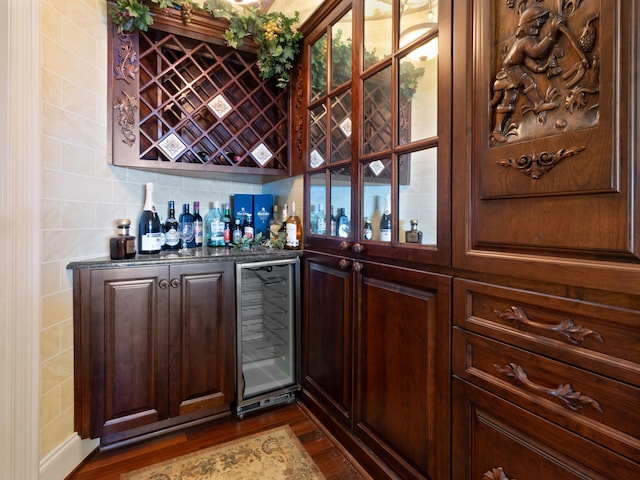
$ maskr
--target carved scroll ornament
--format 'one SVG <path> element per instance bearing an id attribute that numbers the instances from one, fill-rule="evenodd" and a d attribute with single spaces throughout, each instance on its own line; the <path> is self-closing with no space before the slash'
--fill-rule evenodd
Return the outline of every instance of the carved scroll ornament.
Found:
<path id="1" fill-rule="evenodd" d="M 603 413 L 603 409 L 598 401 L 579 392 L 574 391 L 572 385 L 568 384 L 562 384 L 554 389 L 544 387 L 536 384 L 528 379 L 528 377 L 523 367 L 514 363 L 510 363 L 505 367 L 494 365 L 498 372 L 504 375 L 512 381 L 519 383 L 532 390 L 557 398 L 562 401 L 563 405 L 571 410 L 576 411 L 580 410 L 586 405 L 590 405 L 601 413 Z"/>
<path id="2" fill-rule="evenodd" d="M 515 479 L 511 479 L 505 475 L 504 471 L 502 467 L 496 467 L 498 468 L 493 468 L 490 470 L 484 473 L 483 480 L 517 480 Z"/>
<path id="3" fill-rule="evenodd" d="M 575 146 L 568 148 L 564 148 L 555 153 L 551 152 L 543 152 L 523 155 L 516 159 L 512 158 L 498 160 L 497 163 L 499 166 L 512 167 L 520 171 L 533 179 L 538 179 L 543 175 L 552 169 L 563 160 L 579 153 L 585 150 L 586 146 Z"/>
<path id="4" fill-rule="evenodd" d="M 494 311 L 499 317 L 511 321 L 517 327 L 525 326 L 560 333 L 568 341 L 573 344 L 578 344 L 584 341 L 586 337 L 591 336 L 603 343 L 605 341 L 601 334 L 597 332 L 576 324 L 570 319 L 564 320 L 555 325 L 532 321 L 521 307 L 512 306 L 506 311 Z"/>
<path id="5" fill-rule="evenodd" d="M 123 80 L 129 83 L 136 78 L 136 76 L 139 70 L 137 62 L 137 53 L 135 50 L 133 40 L 131 34 L 119 34 L 120 44 L 118 48 L 118 58 L 114 66 L 114 76 L 116 80 Z"/>
<path id="6" fill-rule="evenodd" d="M 122 140 L 126 145 L 131 146 L 135 143 L 137 128 L 137 121 L 136 117 L 138 108 L 137 103 L 137 97 L 134 95 L 130 95 L 126 92 L 122 90 L 117 102 L 113 107 L 114 109 L 119 110 L 118 117 L 118 123 L 120 126 L 124 138 Z"/>

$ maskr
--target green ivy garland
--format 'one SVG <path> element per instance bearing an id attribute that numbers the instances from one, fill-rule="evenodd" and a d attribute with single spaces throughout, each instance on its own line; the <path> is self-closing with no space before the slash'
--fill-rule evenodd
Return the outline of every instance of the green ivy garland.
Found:
<path id="1" fill-rule="evenodd" d="M 290 80 L 290 72 L 299 53 L 302 34 L 299 30 L 299 15 L 297 11 L 292 18 L 278 12 L 263 13 L 252 7 L 240 11 L 234 8 L 225 0 L 207 0 L 204 6 L 192 0 L 177 1 L 167 0 L 118 0 L 109 13 L 113 21 L 118 27 L 118 32 L 146 31 L 153 22 L 148 3 L 153 3 L 170 15 L 173 9 L 181 10 L 184 23 L 190 22 L 191 10 L 205 10 L 217 18 L 224 18 L 231 22 L 223 37 L 231 48 L 241 47 L 245 37 L 251 36 L 258 47 L 257 55 L 259 75 L 264 79 L 274 78 L 279 88 L 285 88 Z"/>

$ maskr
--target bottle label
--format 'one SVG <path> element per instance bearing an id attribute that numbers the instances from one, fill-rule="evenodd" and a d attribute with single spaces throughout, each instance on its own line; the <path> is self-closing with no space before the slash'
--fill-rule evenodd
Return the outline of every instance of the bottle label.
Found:
<path id="1" fill-rule="evenodd" d="M 209 246 L 224 246 L 225 241 L 224 238 L 224 223 L 219 219 L 215 219 L 210 222 L 210 228 L 211 234 Z"/>
<path id="2" fill-rule="evenodd" d="M 244 232 L 244 236 L 248 239 L 252 239 L 254 235 L 254 231 L 253 227 L 245 225 Z"/>
<path id="3" fill-rule="evenodd" d="M 174 228 L 170 228 L 172 229 L 167 230 L 165 234 L 165 242 L 167 246 L 172 247 L 176 246 L 178 245 L 180 240 L 178 234 L 177 230 Z"/>
<path id="4" fill-rule="evenodd" d="M 160 252 L 162 245 L 162 234 L 158 232 L 159 233 L 147 233 L 141 237 L 141 250 L 147 252 Z"/>
<path id="5" fill-rule="evenodd" d="M 370 225 L 368 224 L 366 224 L 364 228 L 364 239 L 369 240 L 373 239 L 372 238 L 372 230 Z"/>
<path id="6" fill-rule="evenodd" d="M 338 227 L 338 236 L 342 238 L 348 238 L 349 236 L 349 225 L 346 223 L 341 223 Z"/>
<path id="7" fill-rule="evenodd" d="M 199 221 L 194 221 L 194 239 L 196 246 L 201 246 L 203 242 L 203 224 L 202 222 L 198 220 Z"/>
<path id="8" fill-rule="evenodd" d="M 326 233 L 326 222 L 324 218 L 318 218 L 317 221 L 316 233 L 321 235 L 325 235 Z"/>
<path id="9" fill-rule="evenodd" d="M 384 241 L 389 242 L 391 241 L 391 229 L 381 229 L 380 232 L 380 241 Z"/>
<path id="10" fill-rule="evenodd" d="M 297 238 L 297 225 L 293 223 L 286 225 L 286 246 L 296 248 L 299 246 L 299 242 Z"/>
<path id="11" fill-rule="evenodd" d="M 133 239 L 128 239 L 126 240 L 125 249 L 125 253 L 128 254 L 135 254 L 136 250 L 135 241 L 135 239 L 131 238 Z"/>

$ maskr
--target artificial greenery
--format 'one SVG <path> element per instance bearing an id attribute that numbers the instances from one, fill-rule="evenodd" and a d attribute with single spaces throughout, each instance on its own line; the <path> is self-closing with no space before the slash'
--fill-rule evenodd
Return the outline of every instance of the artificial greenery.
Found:
<path id="1" fill-rule="evenodd" d="M 109 13 L 120 33 L 138 30 L 147 31 L 153 20 L 149 12 L 148 2 L 155 4 L 169 15 L 176 9 L 181 10 L 183 21 L 188 22 L 190 18 L 190 12 L 195 9 L 205 10 L 218 18 L 226 18 L 230 24 L 223 37 L 231 48 L 241 47 L 246 36 L 251 36 L 258 47 L 257 62 L 260 77 L 264 79 L 274 79 L 279 87 L 284 88 L 290 82 L 290 71 L 299 52 L 302 34 L 299 30 L 299 15 L 297 11 L 293 17 L 289 17 L 279 12 L 264 13 L 253 7 L 240 10 L 234 8 L 225 0 L 207 0 L 204 6 L 191 0 L 180 1 L 164 0 L 118 0 Z"/>
<path id="2" fill-rule="evenodd" d="M 285 247 L 286 234 L 283 230 L 279 235 L 277 239 L 263 238 L 262 232 L 257 233 L 255 236 L 250 238 L 245 235 L 241 238 L 239 242 L 233 244 L 233 248 L 243 250 L 249 250 L 259 246 L 267 248 L 282 249 Z"/>

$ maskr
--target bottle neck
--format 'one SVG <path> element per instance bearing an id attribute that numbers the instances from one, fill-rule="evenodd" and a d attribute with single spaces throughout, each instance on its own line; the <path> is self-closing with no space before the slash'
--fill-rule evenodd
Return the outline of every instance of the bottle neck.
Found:
<path id="1" fill-rule="evenodd" d="M 146 188 L 145 202 L 144 205 L 143 210 L 146 210 L 155 212 L 155 208 L 153 198 L 153 186 L 148 184 Z"/>

